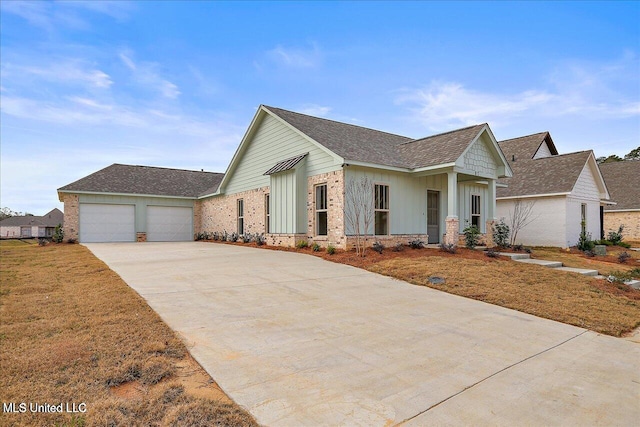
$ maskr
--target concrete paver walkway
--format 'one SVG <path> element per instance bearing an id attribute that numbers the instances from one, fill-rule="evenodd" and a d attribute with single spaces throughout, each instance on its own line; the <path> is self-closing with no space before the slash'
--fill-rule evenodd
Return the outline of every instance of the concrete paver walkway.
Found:
<path id="1" fill-rule="evenodd" d="M 488 304 L 413 285 L 307 255 L 207 243 L 189 242 L 182 243 L 88 244 L 89 249 L 113 269 L 152 306 L 169 325 L 183 336 L 192 354 L 230 396 L 265 425 L 296 426 L 352 425 L 381 426 L 405 422 L 409 425 L 454 424 L 493 425 L 581 425 L 604 424 L 633 425 L 640 417 L 640 345 Z"/>

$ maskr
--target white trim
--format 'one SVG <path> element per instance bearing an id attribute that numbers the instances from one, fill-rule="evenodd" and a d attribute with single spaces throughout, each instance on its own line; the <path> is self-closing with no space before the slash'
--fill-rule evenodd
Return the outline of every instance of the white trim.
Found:
<path id="1" fill-rule="evenodd" d="M 440 164 L 424 167 L 418 168 L 410 170 L 409 171 L 413 173 L 417 173 L 434 170 L 447 168 L 451 168 L 456 166 L 456 162 L 451 162 L 449 163 Z M 447 171 L 443 171 L 444 174 Z"/>
<path id="2" fill-rule="evenodd" d="M 545 194 L 523 195 L 514 196 L 502 197 L 496 197 L 496 200 L 506 200 L 517 199 L 528 198 L 547 197 L 562 196 L 566 196 L 572 194 L 569 192 L 563 192 L 559 193 L 549 193 Z"/>
<path id="3" fill-rule="evenodd" d="M 407 168 L 388 166 L 377 164 L 365 162 L 353 161 L 349 161 L 345 160 L 341 167 L 345 167 L 353 166 L 370 168 L 377 169 L 389 170 L 393 171 L 409 173 L 413 171 Z"/>
<path id="4" fill-rule="evenodd" d="M 627 209 L 613 210 L 609 210 L 605 209 L 603 212 L 605 213 L 610 212 L 640 212 L 640 209 Z"/>
<path id="5" fill-rule="evenodd" d="M 71 194 L 69 195 L 78 194 L 101 195 L 117 196 L 140 197 L 163 198 L 167 198 L 189 200 L 195 200 L 200 197 L 177 196 L 163 195 L 145 194 L 123 193 L 100 192 L 82 191 L 58 191 L 59 194 Z M 93 202 L 85 202 L 88 203 L 95 203 Z"/>

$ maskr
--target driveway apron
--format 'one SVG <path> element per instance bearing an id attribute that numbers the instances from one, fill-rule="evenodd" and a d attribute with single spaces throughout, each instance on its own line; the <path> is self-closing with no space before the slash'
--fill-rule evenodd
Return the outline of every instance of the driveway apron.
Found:
<path id="1" fill-rule="evenodd" d="M 407 425 L 635 425 L 640 418 L 640 345 L 575 327 L 401 281 L 303 254 L 200 242 L 91 244 L 85 245 L 138 292 L 172 329 L 180 334 L 194 357 L 232 399 L 250 411 L 261 424 L 277 426 L 382 426 L 403 423 Z"/>

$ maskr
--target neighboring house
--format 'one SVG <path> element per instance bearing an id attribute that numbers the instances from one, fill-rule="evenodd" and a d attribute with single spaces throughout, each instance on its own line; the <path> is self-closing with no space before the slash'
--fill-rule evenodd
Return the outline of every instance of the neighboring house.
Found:
<path id="1" fill-rule="evenodd" d="M 500 180 L 497 196 L 497 217 L 505 219 L 508 225 L 518 205 L 534 204 L 529 218 L 531 222 L 518 233 L 516 242 L 529 245 L 567 247 L 577 244 L 582 229 L 591 234 L 592 239 L 600 239 L 603 233 L 602 218 L 602 209 L 610 197 L 592 151 L 583 151 L 559 155 L 548 131 L 536 134 L 498 142 L 513 172 L 513 177 Z"/>
<path id="2" fill-rule="evenodd" d="M 624 161 L 604 163 L 598 164 L 611 196 L 611 201 L 615 203 L 604 207 L 604 229 L 606 234 L 611 231 L 617 231 L 620 225 L 624 225 L 623 235 L 625 239 L 634 240 L 640 240 L 640 160 L 628 160 Z"/>
<path id="3" fill-rule="evenodd" d="M 56 225 L 63 225 L 64 221 L 64 215 L 59 209 L 55 208 L 43 216 L 35 216 L 31 215 L 23 216 L 15 216 L 6 218 L 0 222 L 0 238 L 29 238 L 36 237 L 40 238 L 53 237 Z"/>
<path id="4" fill-rule="evenodd" d="M 114 164 L 57 190 L 60 201 L 64 202 L 65 218 L 65 238 L 73 238 L 83 242 L 171 241 L 194 240 L 194 222 L 199 221 L 194 216 L 194 202 L 200 194 L 215 191 L 222 178 L 222 174 L 143 166 L 135 166 Z"/>
<path id="5" fill-rule="evenodd" d="M 368 232 L 386 244 L 418 238 L 434 243 L 443 242 L 457 243 L 459 235 L 466 226 L 474 224 L 484 233 L 491 230 L 490 225 L 496 216 L 495 197 L 497 179 L 511 176 L 511 171 L 488 125 L 482 124 L 421 139 L 415 139 L 266 106 L 260 106 L 222 179 L 207 187 L 190 188 L 189 198 L 182 193 L 171 193 L 172 201 L 187 201 L 194 210 L 191 216 L 185 214 L 184 219 L 193 225 L 193 232 L 182 239 L 191 241 L 193 233 L 210 232 L 265 233 L 269 244 L 292 245 L 301 240 L 309 240 L 324 246 L 346 247 L 351 244 L 355 233 L 345 217 L 345 184 L 367 176 L 373 184 L 371 197 L 375 200 L 373 223 Z M 125 177 L 120 189 L 84 185 L 97 173 L 58 190 L 68 212 L 67 236 L 79 235 L 80 241 L 87 241 L 85 215 L 110 217 L 108 210 L 122 203 L 133 205 L 132 194 L 143 194 L 149 199 L 139 203 L 127 216 L 135 215 L 134 227 L 139 237 L 146 232 L 146 240 L 152 240 L 147 207 L 152 198 L 166 195 L 162 183 L 150 182 L 151 186 L 136 182 L 136 192 Z M 125 233 L 129 240 L 135 240 L 131 226 Z M 104 240 L 109 237 L 94 233 L 91 238 Z M 92 205 L 93 213 L 88 213 L 84 205 Z M 221 174 L 209 174 L 219 179 Z M 96 222 L 96 229 L 104 228 Z"/>

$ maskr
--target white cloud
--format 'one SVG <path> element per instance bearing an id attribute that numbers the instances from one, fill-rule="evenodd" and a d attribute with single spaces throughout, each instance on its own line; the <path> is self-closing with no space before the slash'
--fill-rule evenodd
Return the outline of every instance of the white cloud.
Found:
<path id="1" fill-rule="evenodd" d="M 311 68 L 320 64 L 322 60 L 322 54 L 317 44 L 312 42 L 310 48 L 285 47 L 281 45 L 277 45 L 275 48 L 268 51 L 267 55 L 270 59 L 278 64 L 288 67 L 295 68 Z"/>
<path id="2" fill-rule="evenodd" d="M 441 81 L 433 81 L 425 87 L 400 89 L 395 99 L 396 104 L 407 106 L 412 113 L 412 117 L 434 132 L 478 123 L 489 122 L 495 127 L 504 126 L 515 121 L 539 118 L 577 117 L 586 120 L 607 118 L 612 119 L 622 119 L 640 115 L 640 95 L 637 88 L 637 75 L 633 71 L 638 69 L 638 60 L 633 56 L 626 55 L 622 60 L 606 64 L 567 64 L 553 71 L 548 78 L 548 84 L 540 88 L 532 88 L 514 93 L 506 93 L 498 91 L 485 91 L 466 87 L 461 82 Z"/>
<path id="3" fill-rule="evenodd" d="M 10 62 L 3 65 L 2 69 L 3 73 L 3 78 L 7 81 L 14 82 L 28 76 L 26 83 L 32 85 L 34 77 L 49 82 L 72 85 L 86 85 L 96 88 L 109 88 L 113 83 L 111 76 L 99 69 L 93 67 L 84 61 L 76 59 L 60 58 L 53 58 L 45 65 L 16 65 Z"/>
<path id="4" fill-rule="evenodd" d="M 331 112 L 332 108 L 327 106 L 322 106 L 314 104 L 305 104 L 301 109 L 296 110 L 303 114 L 319 117 L 325 117 Z"/>
<path id="5" fill-rule="evenodd" d="M 132 73 L 133 79 L 138 83 L 156 92 L 159 92 L 164 98 L 174 99 L 178 97 L 181 93 L 177 85 L 163 78 L 158 71 L 159 65 L 152 62 L 136 62 L 133 58 L 133 52 L 128 49 L 119 52 L 119 57 L 124 64 Z"/>

